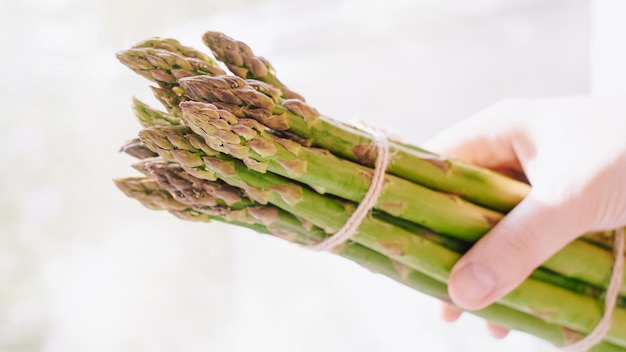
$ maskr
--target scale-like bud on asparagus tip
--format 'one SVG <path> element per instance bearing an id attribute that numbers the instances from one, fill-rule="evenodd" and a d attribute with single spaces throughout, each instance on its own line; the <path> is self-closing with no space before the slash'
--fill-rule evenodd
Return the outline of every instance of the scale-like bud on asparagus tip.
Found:
<path id="1" fill-rule="evenodd" d="M 147 163 L 146 168 L 159 185 L 169 192 L 177 201 L 190 206 L 196 209 L 201 209 L 204 207 L 213 207 L 218 205 L 216 198 L 211 195 L 202 187 L 201 183 L 195 182 L 196 178 L 190 179 L 192 176 L 185 174 L 183 169 L 178 164 L 156 163 Z"/>
<path id="2" fill-rule="evenodd" d="M 198 208 L 210 206 L 216 206 L 220 203 L 230 206 L 234 205 L 242 201 L 241 190 L 235 187 L 230 186 L 220 180 L 212 181 L 206 180 L 195 177 L 187 173 L 179 164 L 173 163 L 168 163 L 162 160 L 154 159 L 146 162 L 146 168 L 155 180 L 178 200 L 182 203 Z"/>
<path id="3" fill-rule="evenodd" d="M 185 171 L 199 178 L 210 180 L 215 180 L 215 174 L 204 167 L 203 156 L 218 156 L 219 152 L 205 144 L 201 137 L 193 133 L 188 127 L 178 126 L 159 126 L 145 129 L 139 132 L 140 138 L 149 148 L 157 153 L 166 160 L 180 163 Z"/>
<path id="4" fill-rule="evenodd" d="M 265 172 L 271 157 L 277 154 L 280 147 L 284 152 L 296 155 L 302 146 L 293 141 L 275 137 L 266 133 L 265 128 L 262 124 L 252 119 L 244 118 L 239 119 L 229 112 L 207 103 L 189 101 L 180 104 L 183 115 L 183 121 L 196 133 L 204 138 L 207 144 L 212 147 L 243 161 L 250 168 L 260 172 Z M 285 159 L 279 158 L 274 161 L 282 167 L 292 177 L 300 176 L 307 170 L 307 161 L 298 159 Z"/>
<path id="5" fill-rule="evenodd" d="M 262 140 L 256 138 L 264 133 L 265 127 L 261 124 L 254 120 L 245 118 L 239 119 L 226 110 L 218 109 L 215 105 L 192 101 L 181 103 L 181 107 L 183 114 L 183 119 L 186 125 L 190 126 L 193 131 L 204 137 L 206 142 L 212 147 L 217 149 L 221 149 L 237 158 L 246 160 L 249 156 L 249 147 L 263 157 L 271 156 L 276 152 L 276 148 L 272 143 Z"/>
<path id="6" fill-rule="evenodd" d="M 177 79 L 190 76 L 199 75 L 225 75 L 224 71 L 201 60 L 194 58 L 187 58 L 176 53 L 160 49 L 148 48 L 132 48 L 120 52 L 116 54 L 118 60 L 135 72 L 165 87 L 177 86 Z"/>
<path id="7" fill-rule="evenodd" d="M 223 102 L 231 104 L 242 105 L 271 110 L 275 106 L 275 101 L 268 96 L 256 90 L 252 87 L 244 80 L 235 76 L 216 76 L 214 77 L 205 75 L 199 76 L 187 77 L 179 80 L 180 86 L 184 88 L 186 92 L 185 95 L 192 100 L 210 102 Z"/>
<path id="8" fill-rule="evenodd" d="M 280 90 L 269 84 L 264 82 L 252 79 L 245 80 L 249 86 L 258 91 L 266 95 L 272 99 L 275 103 L 279 103 L 282 99 L 281 95 L 282 95 Z"/>
<path id="9" fill-rule="evenodd" d="M 154 48 L 176 53 L 185 57 L 198 59 L 207 63 L 218 68 L 218 64 L 209 56 L 202 52 L 190 47 L 182 45 L 178 40 L 171 38 L 163 38 L 155 37 L 153 38 L 149 38 L 134 45 L 133 48 Z"/>
<path id="10" fill-rule="evenodd" d="M 154 128 L 148 128 L 139 132 L 139 136 L 140 140 L 152 150 L 158 153 L 160 150 L 164 150 L 169 151 L 173 149 L 173 145 L 168 141 L 167 137 L 164 132 L 160 129 Z"/>
<path id="11" fill-rule="evenodd" d="M 155 98 L 163 105 L 168 112 L 169 115 L 176 118 L 180 118 L 181 113 L 179 107 L 180 102 L 185 100 L 185 98 L 177 94 L 174 88 L 179 88 L 176 90 L 182 94 L 184 90 L 180 87 L 173 87 L 170 89 L 165 89 L 165 88 L 150 86 Z"/>
<path id="12" fill-rule="evenodd" d="M 283 106 L 296 115 L 302 117 L 307 124 L 307 126 L 310 126 L 317 121 L 320 117 L 320 113 L 315 108 L 301 100 L 295 99 L 289 99 L 283 101 Z"/>
<path id="13" fill-rule="evenodd" d="M 289 128 L 288 120 L 284 110 L 277 106 L 277 103 L 271 95 L 265 94 L 260 90 L 254 88 L 249 82 L 237 77 L 231 76 L 219 76 L 215 77 L 205 76 L 196 76 L 180 79 L 179 83 L 186 91 L 185 96 L 192 100 L 210 103 L 214 104 L 220 108 L 228 111 L 239 117 L 247 117 L 252 118 L 260 122 L 264 125 L 275 130 L 285 130 Z M 275 108 L 278 112 L 274 113 Z"/>
<path id="14" fill-rule="evenodd" d="M 170 116 L 166 113 L 152 108 L 148 105 L 142 102 L 138 99 L 134 97 L 132 106 L 136 117 L 140 123 L 144 127 L 148 127 L 162 125 L 180 125 L 180 122 L 178 118 Z"/>
<path id="15" fill-rule="evenodd" d="M 113 183 L 127 196 L 137 200 L 142 203 L 145 207 L 155 210 L 183 210 L 187 207 L 176 201 L 168 192 L 164 190 L 152 179 L 144 177 L 134 177 L 130 178 L 115 179 Z"/>
<path id="16" fill-rule="evenodd" d="M 155 162 L 160 163 L 168 163 L 163 158 L 157 155 L 157 156 L 140 160 L 130 165 L 134 168 L 134 169 L 140 172 L 144 175 L 152 178 L 152 174 L 151 173 L 148 169 L 148 165 Z"/>
<path id="17" fill-rule="evenodd" d="M 158 155 L 145 145 L 142 141 L 137 138 L 135 138 L 128 141 L 120 148 L 120 152 L 123 152 L 129 155 L 139 159 L 144 159 L 154 157 Z"/>
<path id="18" fill-rule="evenodd" d="M 203 36 L 203 41 L 210 49 L 217 59 L 225 63 L 232 72 L 237 75 L 244 78 L 261 78 L 271 74 L 275 74 L 275 70 L 267 60 L 261 57 L 255 56 L 249 46 L 242 42 L 233 39 L 221 33 L 208 31 Z"/>
<path id="19" fill-rule="evenodd" d="M 277 79 L 276 73 L 269 61 L 262 57 L 255 55 L 248 45 L 240 41 L 235 40 L 227 36 L 222 33 L 209 31 L 203 35 L 203 42 L 209 47 L 216 58 L 225 63 L 228 68 L 233 74 L 246 79 L 250 78 L 266 82 L 279 89 L 285 98 L 299 99 L 304 101 L 304 97 L 288 88 Z"/>

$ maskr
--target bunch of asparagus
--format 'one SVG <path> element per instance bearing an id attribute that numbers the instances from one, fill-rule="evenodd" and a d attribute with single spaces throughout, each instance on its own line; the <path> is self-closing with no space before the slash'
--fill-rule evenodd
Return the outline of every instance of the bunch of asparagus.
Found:
<path id="1" fill-rule="evenodd" d="M 301 245 L 312 246 L 338 231 L 350 216 L 369 188 L 377 153 L 370 135 L 359 129 L 323 115 L 277 79 L 275 70 L 267 60 L 254 54 L 247 45 L 216 32 L 206 32 L 202 38 L 215 57 L 231 71 L 230 75 L 220 68 L 216 60 L 173 39 L 150 38 L 116 55 L 129 68 L 156 84 L 151 90 L 166 111 L 156 110 L 135 98 L 133 105 L 135 114 L 143 129 L 121 149 L 140 160 L 133 165 L 143 176 L 115 180 L 118 188 L 150 209 L 166 210 L 184 220 L 197 221 L 221 221 L 275 236 Z M 383 189 L 374 207 L 349 241 L 332 249 L 335 253 L 415 289 L 443 300 L 448 300 L 446 283 L 452 266 L 466 250 L 524 198 L 530 190 L 529 185 L 490 171 L 440 156 L 399 141 L 390 141 L 391 160 L 386 170 Z M 567 246 L 540 267 L 520 286 L 497 303 L 473 313 L 508 328 L 527 332 L 560 346 L 569 345 L 594 329 L 604 311 L 603 301 L 613 264 L 610 237 L 603 233 L 587 235 Z M 594 347 L 592 351 L 626 351 L 626 283 L 621 289 L 611 328 L 602 342 Z"/>

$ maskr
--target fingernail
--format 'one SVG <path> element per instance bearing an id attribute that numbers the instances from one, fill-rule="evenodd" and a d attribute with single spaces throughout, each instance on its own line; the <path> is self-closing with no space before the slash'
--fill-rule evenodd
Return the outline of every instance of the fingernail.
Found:
<path id="1" fill-rule="evenodd" d="M 486 297 L 492 293 L 496 286 L 496 281 L 493 273 L 480 263 L 469 263 L 459 269 L 453 272 L 450 278 L 450 295 L 455 304 L 467 309 L 479 309 L 485 306 L 483 302 Z"/>

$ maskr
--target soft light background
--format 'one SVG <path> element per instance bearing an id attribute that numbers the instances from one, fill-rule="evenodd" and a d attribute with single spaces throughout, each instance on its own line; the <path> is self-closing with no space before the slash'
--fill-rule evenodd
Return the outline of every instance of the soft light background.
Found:
<path id="1" fill-rule="evenodd" d="M 0 351 L 271 351 L 275 352 L 354 351 L 554 351 L 549 345 L 517 332 L 501 342 L 491 339 L 479 319 L 467 316 L 455 325 L 444 324 L 437 316 L 438 302 L 331 255 L 310 252 L 277 240 L 215 224 L 187 224 L 169 215 L 146 210 L 117 191 L 110 179 L 135 174 L 129 167 L 132 158 L 116 153 L 121 144 L 138 130 L 129 107 L 132 94 L 150 101 L 148 83 L 115 61 L 114 53 L 152 35 L 174 37 L 202 49 L 199 37 L 204 30 L 219 30 L 246 42 L 273 62 L 281 78 L 324 113 L 348 121 L 358 117 L 398 132 L 404 139 L 418 144 L 450 124 L 504 97 L 540 97 L 589 92 L 590 86 L 590 9 L 588 0 L 385 0 L 296 1 L 230 0 L 153 0 L 0 0 L 1 83 L 0 94 Z"/>

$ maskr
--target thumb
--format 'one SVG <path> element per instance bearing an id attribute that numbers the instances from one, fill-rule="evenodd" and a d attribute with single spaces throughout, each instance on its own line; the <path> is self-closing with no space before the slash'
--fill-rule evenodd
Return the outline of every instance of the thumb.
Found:
<path id="1" fill-rule="evenodd" d="M 483 308 L 499 299 L 517 287 L 538 267 L 581 233 L 582 225 L 576 222 L 570 207 L 544 203 L 538 200 L 532 192 L 526 198 L 481 239 L 456 263 L 451 272 L 449 280 L 449 293 L 453 302 L 462 308 L 474 310 Z"/>

